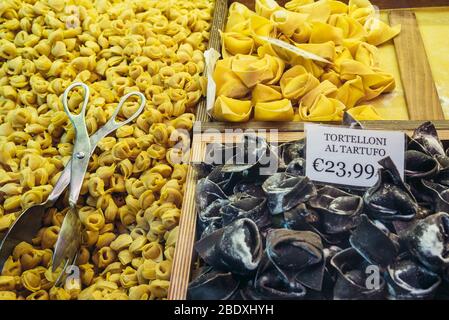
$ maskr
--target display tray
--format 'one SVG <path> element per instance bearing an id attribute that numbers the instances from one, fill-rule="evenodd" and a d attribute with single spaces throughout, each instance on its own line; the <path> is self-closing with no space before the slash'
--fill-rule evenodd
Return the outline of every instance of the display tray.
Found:
<path id="1" fill-rule="evenodd" d="M 189 166 L 186 183 L 186 189 L 183 201 L 182 212 L 179 225 L 179 235 L 172 267 L 171 282 L 169 290 L 168 299 L 173 300 L 179 300 L 186 299 L 188 286 L 193 268 L 193 265 L 196 260 L 196 254 L 194 250 L 194 244 L 196 240 L 196 230 L 197 214 L 195 206 L 195 196 L 197 181 L 197 175 L 193 166 Z M 205 160 L 207 145 L 211 143 L 231 143 L 241 141 L 243 132 L 223 134 L 219 133 L 207 133 L 194 135 L 192 144 L 190 160 L 191 164 L 199 163 Z M 260 130 L 257 134 L 266 138 L 268 142 L 277 142 L 281 143 L 299 139 L 305 136 L 303 131 L 281 132 L 274 132 Z M 444 130 L 438 130 L 438 134 L 445 148 L 449 148 L 449 129 Z M 414 131 L 411 128 L 402 130 L 410 136 Z"/>
<path id="2" fill-rule="evenodd" d="M 449 105 L 447 97 L 449 88 L 449 77 L 447 73 L 439 71 L 443 56 L 440 50 L 444 44 L 436 44 L 432 39 L 438 30 L 442 35 L 449 26 L 444 18 L 441 23 L 437 18 L 440 10 L 434 8 L 427 12 L 422 12 L 422 8 L 442 7 L 449 12 L 449 0 L 435 0 L 431 1 L 415 0 L 374 0 L 370 2 L 380 9 L 382 19 L 392 25 L 402 24 L 401 33 L 381 49 L 381 65 L 383 60 L 390 65 L 386 69 L 394 75 L 397 86 L 394 92 L 376 99 L 373 103 L 383 118 L 388 120 L 380 120 L 375 125 L 367 121 L 367 127 L 381 127 L 397 126 L 397 121 L 402 122 L 401 127 L 415 128 L 416 126 L 407 122 L 411 120 L 442 120 L 449 119 Z M 199 104 L 197 110 L 197 120 L 202 123 L 202 131 L 211 128 L 222 130 L 229 127 L 250 128 L 261 128 L 274 127 L 282 131 L 301 130 L 302 126 L 301 122 L 276 122 L 270 123 L 251 120 L 247 122 L 238 123 L 220 122 L 211 119 L 206 110 L 206 102 L 204 98 Z M 254 10 L 254 0 L 243 0 L 239 1 L 225 0 L 217 0 L 209 43 L 209 47 L 221 52 L 220 30 L 223 30 L 226 23 L 229 5 L 233 2 L 240 2 Z M 433 20 L 433 15 L 440 25 L 429 27 L 426 23 Z M 289 1 L 277 0 L 281 6 Z M 444 121 L 440 124 L 444 126 Z"/>

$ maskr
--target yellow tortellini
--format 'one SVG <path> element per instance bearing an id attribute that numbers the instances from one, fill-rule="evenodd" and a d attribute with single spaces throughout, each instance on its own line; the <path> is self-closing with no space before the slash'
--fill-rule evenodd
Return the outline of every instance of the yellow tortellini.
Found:
<path id="1" fill-rule="evenodd" d="M 0 272 L 0 300 L 147 299 L 163 299 L 167 297 L 181 206 L 188 165 L 175 156 L 182 146 L 190 147 L 189 133 L 195 121 L 194 111 L 197 103 L 205 94 L 206 84 L 203 52 L 206 48 L 215 0 L 174 1 L 116 0 L 44 0 L 38 1 L 2 0 L 0 7 L 0 233 L 7 231 L 21 211 L 47 199 L 72 155 L 75 131 L 63 108 L 61 97 L 65 89 L 76 80 L 89 84 L 91 94 L 86 115 L 86 123 L 89 134 L 93 134 L 110 119 L 121 96 L 133 91 L 143 92 L 147 99 L 143 112 L 133 121 L 101 140 L 90 159 L 78 203 L 82 230 L 82 246 L 77 258 L 80 280 L 67 282 L 61 287 L 54 287 L 57 274 L 50 271 L 52 254 L 68 205 L 66 197 L 62 196 L 55 207 L 48 209 L 41 228 L 30 243 L 23 242 L 17 245 Z M 136 103 L 126 102 L 115 119 L 122 122 L 137 111 Z M 76 111 L 82 100 L 81 92 L 73 92 L 68 102 L 70 108 Z"/>
<path id="2" fill-rule="evenodd" d="M 223 95 L 220 95 L 216 100 L 213 111 L 214 118 L 221 121 L 241 122 L 248 121 L 250 117 L 252 109 L 251 105 L 251 101 L 247 101 L 230 98 Z"/>
<path id="3" fill-rule="evenodd" d="M 290 99 L 283 99 L 279 100 L 267 102 L 260 102 L 256 103 L 254 110 L 254 119 L 257 121 L 292 121 L 294 117 L 294 111 Z"/>
<path id="4" fill-rule="evenodd" d="M 210 114 L 213 118 L 220 121 L 245 122 L 252 118 L 257 121 L 340 121 L 344 112 L 357 107 L 364 107 L 350 113 L 359 120 L 376 120 L 380 118 L 373 106 L 366 107 L 368 101 L 374 99 L 383 93 L 391 92 L 395 87 L 395 81 L 392 75 L 380 70 L 377 47 L 395 37 L 400 31 L 400 26 L 391 27 L 376 17 L 374 8 L 369 1 L 350 0 L 347 4 L 339 1 L 311 0 L 291 0 L 282 7 L 274 0 L 255 0 L 255 12 L 238 2 L 231 3 L 225 28 L 221 35 L 221 43 L 222 59 L 216 62 L 213 77 L 216 87 L 216 99 Z M 326 81 L 331 83 L 335 88 L 330 92 L 312 93 L 313 98 L 309 94 Z"/>

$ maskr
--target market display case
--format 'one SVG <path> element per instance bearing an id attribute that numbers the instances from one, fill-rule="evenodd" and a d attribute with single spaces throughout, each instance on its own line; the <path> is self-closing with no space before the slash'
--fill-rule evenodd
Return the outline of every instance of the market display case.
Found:
<path id="1" fill-rule="evenodd" d="M 402 24 L 401 33 L 391 41 L 384 45 L 385 56 L 394 66 L 390 68 L 398 82 L 400 97 L 393 102 L 389 98 L 384 111 L 388 114 L 388 107 L 392 107 L 394 115 L 383 120 L 360 120 L 365 129 L 396 130 L 405 132 L 409 135 L 426 120 L 431 120 L 444 144 L 447 145 L 449 124 L 446 119 L 448 114 L 447 93 L 448 73 L 440 67 L 444 64 L 446 48 L 443 38 L 449 27 L 447 13 L 449 3 L 445 1 L 371 1 L 380 8 L 383 19 L 391 24 Z M 242 123 L 216 121 L 207 112 L 205 99 L 198 104 L 197 119 L 197 139 L 194 138 L 191 155 L 192 163 L 198 163 L 204 160 L 207 144 L 214 140 L 213 135 L 208 134 L 211 130 L 224 132 L 229 129 L 228 138 L 233 139 L 232 130 L 279 130 L 278 142 L 284 142 L 304 137 L 304 123 L 291 121 L 266 122 L 250 120 Z M 169 295 L 170 299 L 185 299 L 187 295 L 188 285 L 192 278 L 192 270 L 198 267 L 198 257 L 193 245 L 197 239 L 197 213 L 195 209 L 195 188 L 197 184 L 197 175 L 194 169 L 190 166 L 188 188 L 184 204 L 186 209 L 180 224 L 180 238 L 184 239 L 176 252 L 173 274 L 179 281 L 172 284 Z M 222 43 L 220 32 L 226 25 L 229 5 L 235 1 L 217 1 L 216 5 L 209 46 L 220 52 Z M 254 11 L 254 1 L 237 1 L 244 4 Z M 278 1 L 281 6 L 288 1 Z"/>
<path id="2" fill-rule="evenodd" d="M 284 66 L 278 74 L 257 82 L 246 74 L 245 61 L 239 64 L 241 73 L 236 84 L 246 80 L 244 93 L 224 99 L 244 100 L 251 107 L 239 121 L 216 121 L 207 108 L 208 78 L 213 80 L 214 67 L 210 71 L 203 55 L 207 48 L 222 53 L 223 38 L 231 9 L 256 11 L 256 1 L 273 11 L 272 1 L 176 0 L 168 2 L 152 0 L 112 1 L 23 1 L 5 0 L 0 6 L 0 241 L 24 210 L 46 201 L 71 158 L 76 134 L 60 101 L 66 88 L 74 81 L 85 82 L 93 90 L 86 114 L 86 129 L 91 135 L 105 124 L 122 96 L 138 90 L 144 93 L 146 103 L 140 116 L 100 141 L 89 162 L 78 205 L 83 228 L 81 248 L 74 263 L 81 273 L 77 284 L 54 285 L 60 280 L 51 263 L 58 237 L 69 209 L 68 195 L 64 196 L 45 214 L 41 230 L 6 255 L 0 254 L 6 269 L 0 275 L 0 299 L 167 299 L 176 300 L 188 298 L 189 285 L 207 263 L 198 254 L 194 244 L 201 238 L 198 216 L 199 165 L 204 161 L 210 146 L 219 143 L 242 142 L 246 129 L 276 145 L 303 139 L 306 121 L 339 126 L 344 112 L 360 106 L 362 111 L 351 114 L 366 129 L 404 132 L 417 143 L 405 142 L 424 169 L 406 167 L 406 178 L 427 177 L 438 186 L 424 186 L 431 196 L 417 199 L 426 205 L 414 214 L 440 233 L 436 235 L 447 248 L 447 216 L 440 215 L 424 220 L 438 209 L 449 212 L 449 202 L 446 198 L 449 138 L 449 70 L 447 36 L 449 29 L 449 0 L 372 0 L 376 12 L 366 0 L 338 1 L 328 0 L 335 16 L 332 25 L 317 18 L 325 36 L 314 44 L 328 43 L 334 53 L 310 52 L 297 43 L 279 33 L 275 36 L 301 51 L 295 63 L 281 62 L 286 57 L 273 50 L 267 54 Z M 397 298 L 425 298 L 434 297 L 447 298 L 441 287 L 449 282 L 446 257 L 418 257 L 420 264 L 406 265 L 414 272 L 427 277 L 424 282 L 432 285 L 423 295 L 402 291 L 390 283 Z M 353 25 L 345 20 L 337 21 L 351 3 L 361 11 L 361 21 L 366 22 L 365 9 L 375 14 L 373 21 L 383 24 L 386 35 L 376 32 L 382 41 L 365 42 L 367 29 L 361 38 L 348 36 Z M 345 78 L 336 67 L 337 47 L 346 47 L 327 39 L 329 31 L 344 28 L 347 37 L 336 36 L 337 42 L 348 40 L 349 55 L 355 62 L 358 46 L 363 47 L 360 59 L 368 63 L 370 70 L 358 69 Z M 300 116 L 301 99 L 324 83 L 323 101 L 339 106 L 338 117 L 310 117 L 310 108 Z M 314 83 L 309 92 L 290 98 L 281 79 L 299 61 L 308 66 L 294 71 Z M 369 98 L 357 98 L 348 105 L 353 93 L 336 93 L 343 85 L 374 75 L 381 76 Z M 262 104 L 280 100 L 290 104 L 287 117 L 265 121 L 254 120 L 254 107 L 258 102 L 273 114 L 285 106 Z M 345 241 L 345 254 L 362 263 L 377 261 L 361 248 L 358 256 Z M 126 102 L 118 114 L 120 120 L 129 119 L 138 108 Z M 264 298 L 263 294 L 249 290 L 237 295 L 233 290 L 226 298 Z M 248 103 L 255 96 L 254 87 L 261 84 L 258 95 L 270 91 L 276 98 Z M 314 0 L 294 1 L 290 7 L 301 21 L 301 5 L 313 5 Z M 82 93 L 77 91 L 66 100 L 72 109 L 83 103 Z M 264 56 L 251 48 L 246 54 L 248 67 Z M 333 281 L 345 275 L 337 259 L 333 263 Z M 374 218 L 363 215 L 360 225 L 373 231 Z M 383 298 L 387 296 L 354 295 L 348 294 L 336 298 Z M 301 240 L 321 252 L 324 258 L 323 249 L 312 240 Z M 358 235 L 366 233 L 354 225 L 349 226 Z M 343 195 L 362 198 L 362 191 Z M 313 106 L 318 99 L 312 94 L 307 98 Z M 403 230 L 408 224 L 387 225 Z M 234 282 L 228 271 L 222 280 Z M 279 0 L 276 4 L 284 8 L 289 1 Z M 210 108 L 219 97 L 212 94 Z M 228 32 L 240 39 L 235 28 Z M 412 136 L 418 127 L 422 136 Z M 430 199 L 439 205 L 429 208 Z M 261 34 L 249 36 L 244 31 L 244 40 Z M 259 39 L 258 48 L 267 44 Z M 262 17 L 262 25 L 271 19 Z"/>
<path id="3" fill-rule="evenodd" d="M 208 159 L 208 154 L 211 150 L 208 146 L 213 148 L 218 144 L 231 144 L 240 143 L 244 140 L 245 133 L 229 133 L 225 134 L 213 133 L 198 134 L 192 144 L 191 163 L 197 166 L 197 170 L 191 165 L 189 169 L 187 183 L 187 190 L 183 204 L 183 213 L 180 221 L 179 240 L 174 259 L 172 274 L 174 281 L 172 282 L 169 293 L 169 299 L 184 299 L 188 298 L 189 283 L 196 277 L 200 275 L 200 266 L 204 266 L 205 262 L 198 255 L 197 250 L 208 250 L 203 248 L 199 249 L 196 245 L 204 229 L 200 227 L 198 218 L 199 212 L 198 207 L 199 199 L 204 190 L 198 191 L 199 179 L 201 174 L 201 170 L 198 165 Z M 262 130 L 259 132 L 256 130 L 250 133 L 264 138 L 268 142 L 274 143 L 278 147 L 285 143 L 300 141 L 305 137 L 304 131 L 284 132 Z M 449 146 L 449 130 L 438 130 L 438 136 L 441 140 L 442 146 L 446 150 Z M 202 288 L 200 287 L 196 293 L 196 299 L 205 299 L 199 297 L 198 291 L 203 293 L 206 300 L 208 295 L 207 289 L 211 290 L 209 294 L 215 294 L 211 287 L 206 285 Z M 215 283 L 218 293 L 224 287 L 223 283 L 218 280 Z M 412 137 L 414 133 L 414 130 L 402 129 L 401 131 L 406 133 L 407 136 Z M 341 299 L 359 299 L 363 297 L 348 296 Z M 416 164 L 416 168 L 421 168 L 427 167 L 423 164 Z M 224 282 L 232 281 L 231 278 L 223 278 Z M 231 269 L 224 268 L 224 274 L 228 270 L 232 270 L 232 266 Z M 379 239 L 370 240 L 375 244 Z M 314 298 L 323 299 L 321 295 Z M 214 283 L 211 277 L 209 282 Z M 251 208 L 258 207 L 253 204 Z M 385 297 L 378 297 L 374 299 L 380 299 Z M 410 170 L 406 164 L 406 170 Z M 360 195 L 363 195 L 365 188 Z M 328 293 L 332 298 L 332 293 Z M 389 128 L 385 130 L 393 130 Z M 325 192 L 323 188 L 321 192 Z M 238 299 L 242 299 L 240 295 Z M 411 172 L 408 173 L 412 176 Z"/>
<path id="4" fill-rule="evenodd" d="M 448 110 L 447 99 L 449 90 L 447 87 L 448 77 L 445 66 L 445 53 L 444 35 L 448 29 L 449 22 L 447 17 L 448 3 L 441 1 L 373 1 L 372 3 L 380 9 L 380 19 L 392 26 L 401 24 L 401 32 L 391 40 L 379 46 L 379 54 L 380 65 L 383 69 L 392 74 L 396 82 L 396 88 L 392 91 L 366 103 L 372 104 L 381 117 L 377 124 L 368 121 L 367 126 L 373 125 L 377 127 L 388 126 L 393 122 L 402 127 L 417 127 L 413 120 L 430 120 L 439 121 L 447 119 Z M 207 110 L 205 101 L 201 101 L 198 107 L 197 117 L 202 123 L 202 128 L 216 128 L 221 130 L 227 127 L 275 127 L 281 130 L 300 130 L 302 125 L 294 121 L 278 121 L 273 123 L 251 120 L 238 123 L 216 121 Z M 219 30 L 224 30 L 227 22 L 228 10 L 233 1 L 217 1 L 211 32 L 209 47 L 221 52 L 222 43 Z M 254 1 L 240 1 L 251 9 L 254 9 Z M 279 5 L 285 5 L 286 1 L 279 1 Z"/>

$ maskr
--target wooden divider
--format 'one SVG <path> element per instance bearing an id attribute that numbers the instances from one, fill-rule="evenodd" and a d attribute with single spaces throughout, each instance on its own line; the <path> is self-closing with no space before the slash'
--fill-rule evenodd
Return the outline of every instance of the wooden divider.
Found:
<path id="1" fill-rule="evenodd" d="M 195 169 L 191 166 L 189 166 L 186 179 L 185 188 L 179 225 L 179 232 L 173 262 L 171 274 L 171 280 L 168 295 L 168 299 L 173 300 L 185 299 L 190 275 L 193 247 L 196 235 L 196 224 L 195 195 L 197 179 Z M 190 162 L 197 162 L 201 160 L 197 158 L 204 153 L 204 145 L 200 140 L 202 135 L 194 135 L 191 149 Z"/>
<path id="2" fill-rule="evenodd" d="M 418 25 L 414 12 L 407 10 L 399 10 L 390 12 L 389 18 L 392 25 L 400 24 L 402 26 L 400 34 L 393 39 L 399 67 L 410 120 L 444 120 L 444 116 L 435 85 L 430 66 Z"/>
<path id="3" fill-rule="evenodd" d="M 240 123 L 234 123 L 216 122 L 210 121 L 212 122 L 198 123 L 195 126 L 195 132 L 216 131 L 224 132 L 225 130 L 248 129 L 256 129 L 261 128 L 269 130 L 275 129 L 282 132 L 295 131 L 302 131 L 304 127 L 304 122 L 288 122 L 284 123 L 274 122 L 248 122 L 245 127 Z M 423 123 L 425 121 L 419 120 L 421 121 L 415 120 L 414 121 L 408 120 L 372 120 L 370 121 L 360 121 L 363 126 L 368 129 L 402 130 L 413 130 Z M 449 120 L 436 120 L 432 122 L 438 130 L 449 130 Z M 324 124 L 342 124 L 338 122 L 327 122 Z"/>
<path id="4" fill-rule="evenodd" d="M 228 7 L 228 0 L 215 0 L 215 4 L 213 20 L 211 28 L 210 33 L 208 48 L 213 48 L 217 50 L 221 47 L 221 40 L 220 31 L 224 29 L 227 17 Z M 205 98 L 202 98 L 197 106 L 196 113 L 196 120 L 203 122 L 209 122 L 210 119 L 207 113 L 206 100 Z M 207 76 L 207 71 L 205 71 L 205 76 Z"/>

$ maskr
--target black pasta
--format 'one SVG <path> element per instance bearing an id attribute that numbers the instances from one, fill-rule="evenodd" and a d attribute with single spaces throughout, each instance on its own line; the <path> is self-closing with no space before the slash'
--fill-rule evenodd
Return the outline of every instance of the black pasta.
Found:
<path id="1" fill-rule="evenodd" d="M 351 194 L 331 186 L 326 186 L 318 190 L 316 197 L 312 198 L 309 202 L 310 207 L 314 208 L 320 215 L 322 228 L 325 233 L 333 234 L 348 231 L 354 227 L 357 216 L 361 214 L 363 210 L 363 199 L 359 196 Z"/>
<path id="2" fill-rule="evenodd" d="M 376 184 L 367 190 L 363 197 L 368 214 L 375 219 L 378 219 L 382 221 L 401 220 L 411 220 L 416 216 L 418 209 L 418 205 L 408 186 L 403 182 L 395 166 L 390 158 L 385 158 L 379 163 L 383 166 L 379 170 L 379 178 Z"/>
<path id="3" fill-rule="evenodd" d="M 199 237 L 195 247 L 202 266 L 190 283 L 188 293 L 189 299 L 410 299 L 449 298 L 449 160 L 432 124 L 424 123 L 407 142 L 405 177 L 404 182 L 390 158 L 382 159 L 377 183 L 365 191 L 351 187 L 316 184 L 305 176 L 304 139 L 280 145 L 277 150 L 260 137 L 246 136 L 242 144 L 231 146 L 216 146 L 219 154 L 233 149 L 250 162 L 234 164 L 235 156 L 228 156 L 226 163 L 196 165 L 201 175 L 197 188 L 197 205 Z M 270 156 L 277 152 L 274 161 L 278 165 L 276 171 L 266 174 L 260 173 Z M 249 150 L 251 144 L 255 145 L 255 149 Z"/>

